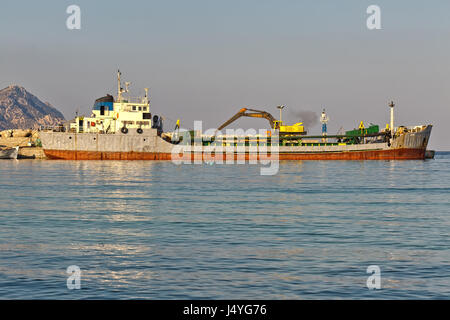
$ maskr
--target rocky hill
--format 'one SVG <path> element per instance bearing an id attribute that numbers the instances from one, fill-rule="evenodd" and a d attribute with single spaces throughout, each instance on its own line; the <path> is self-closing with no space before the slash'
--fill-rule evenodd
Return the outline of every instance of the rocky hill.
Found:
<path id="1" fill-rule="evenodd" d="M 51 126 L 56 125 L 65 120 L 63 114 L 46 102 L 44 103 L 35 96 L 28 92 L 25 88 L 16 85 L 12 85 L 8 87 L 0 90 L 0 130 L 21 128 L 19 129 L 36 129 L 42 126 Z"/>

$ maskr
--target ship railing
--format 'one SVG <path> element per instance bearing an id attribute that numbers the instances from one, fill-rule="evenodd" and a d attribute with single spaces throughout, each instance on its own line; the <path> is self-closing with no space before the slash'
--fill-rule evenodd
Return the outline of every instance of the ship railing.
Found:
<path id="1" fill-rule="evenodd" d="M 422 125 L 418 125 L 420 126 L 411 126 L 407 127 L 408 129 L 409 130 L 413 132 L 419 132 L 425 129 L 428 126 Z"/>
<path id="2" fill-rule="evenodd" d="M 147 104 L 147 101 L 145 97 L 121 97 L 123 98 L 119 101 L 118 99 L 116 102 L 121 103 L 130 103 L 143 104 Z"/>
<path id="3" fill-rule="evenodd" d="M 398 132 L 403 133 L 410 132 L 414 133 L 416 132 L 420 132 L 426 128 L 428 126 L 422 125 L 417 125 L 415 126 L 403 126 L 395 127 L 395 130 L 393 130 L 397 133 Z"/>
<path id="4" fill-rule="evenodd" d="M 66 125 L 55 125 L 53 126 L 41 126 L 37 129 L 40 131 L 45 132 L 66 132 L 70 131 L 70 127 Z"/>

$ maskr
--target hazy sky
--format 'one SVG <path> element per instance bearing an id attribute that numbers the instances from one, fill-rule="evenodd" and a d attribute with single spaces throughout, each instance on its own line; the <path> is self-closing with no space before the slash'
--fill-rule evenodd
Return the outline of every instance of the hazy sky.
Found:
<path id="1" fill-rule="evenodd" d="M 132 95 L 138 95 L 144 87 L 150 87 L 153 113 L 165 115 L 169 119 L 181 118 L 183 127 L 193 127 L 193 120 L 204 120 L 204 128 L 216 127 L 245 106 L 266 110 L 278 117 L 276 105 L 285 104 L 289 110 L 311 110 L 319 114 L 324 106 L 330 116 L 329 133 L 336 133 L 340 128 L 353 129 L 362 120 L 384 126 L 389 120 L 388 100 L 396 101 L 396 125 L 434 124 L 429 148 L 440 150 L 450 150 L 448 123 L 450 119 L 450 0 L 423 1 L 337 0 L 285 1 L 207 1 L 79 1 L 40 1 L 2 0 L 0 16 L 0 88 L 17 83 L 62 111 L 67 118 L 72 118 L 77 110 L 88 115 L 95 99 L 107 93 L 116 94 L 116 71 L 120 67 L 125 81 L 132 81 Z M 66 25 L 66 9 L 71 3 L 81 7 L 81 30 L 67 30 Z M 381 30 L 370 30 L 366 27 L 367 7 L 373 3 L 381 7 Z M 261 128 L 268 125 L 261 119 L 238 120 L 237 126 Z M 298 121 L 285 112 L 284 120 L 293 123 Z M 320 126 L 315 126 L 310 133 L 320 133 Z M 172 129 L 173 123 L 167 120 L 165 129 Z"/>

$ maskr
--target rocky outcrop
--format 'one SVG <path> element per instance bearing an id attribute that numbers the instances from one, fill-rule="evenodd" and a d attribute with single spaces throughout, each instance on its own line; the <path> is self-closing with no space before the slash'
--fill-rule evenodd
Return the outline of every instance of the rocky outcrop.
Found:
<path id="1" fill-rule="evenodd" d="M 65 120 L 63 114 L 46 102 L 44 103 L 35 96 L 28 92 L 25 88 L 16 85 L 12 85 L 8 87 L 0 90 L 0 130 L 13 129 L 37 129 L 41 126 L 53 126 L 59 124 Z"/>

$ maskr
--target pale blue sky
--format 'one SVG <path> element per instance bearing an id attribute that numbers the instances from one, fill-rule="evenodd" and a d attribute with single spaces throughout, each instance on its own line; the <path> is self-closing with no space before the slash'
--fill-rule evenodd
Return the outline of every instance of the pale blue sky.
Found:
<path id="1" fill-rule="evenodd" d="M 429 147 L 441 150 L 450 150 L 448 129 L 450 92 L 450 1 L 349 1 L 139 1 L 39 1 L 3 0 L 0 16 L 0 88 L 17 83 L 59 109 L 70 119 L 77 109 L 88 114 L 94 99 L 107 93 L 115 93 L 115 72 L 119 66 L 126 81 L 133 81 L 132 91 L 137 95 L 143 87 L 151 87 L 153 112 L 174 120 L 181 117 L 184 127 L 192 127 L 193 120 L 204 120 L 206 127 L 218 126 L 244 106 L 258 107 L 278 116 L 275 105 L 286 104 L 288 109 L 321 111 L 324 106 L 330 115 L 329 133 L 334 133 L 342 126 L 350 130 L 362 120 L 385 126 L 389 117 L 387 102 L 392 99 L 397 102 L 397 125 L 435 124 Z M 366 27 L 366 7 L 374 3 L 381 7 L 382 30 L 369 31 Z M 81 6 L 81 30 L 67 30 L 65 23 L 67 16 L 66 9 L 71 3 Z M 237 125 L 263 127 L 268 124 L 254 119 L 241 120 Z M 317 133 L 321 130 L 317 125 L 311 133 Z M 284 119 L 294 123 L 299 119 L 287 119 L 288 113 Z"/>

